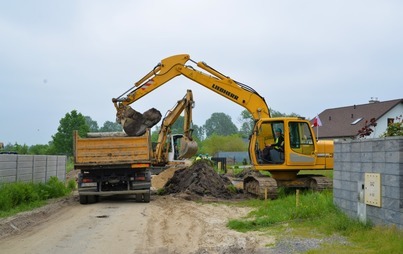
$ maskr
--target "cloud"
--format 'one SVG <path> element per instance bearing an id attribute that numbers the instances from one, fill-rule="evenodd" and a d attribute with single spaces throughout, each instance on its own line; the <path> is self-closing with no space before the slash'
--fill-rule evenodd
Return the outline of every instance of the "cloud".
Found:
<path id="1" fill-rule="evenodd" d="M 400 14 L 403 4 L 399 1 L 252 1 L 139 1 L 76 1 L 58 2 L 41 0 L 33 2 L 8 1 L 0 4 L 0 31 L 3 35 L 0 44 L 0 83 L 2 87 L 2 104 L 8 109 L 1 111 L 0 141 L 30 145 L 47 143 L 57 131 L 58 121 L 74 108 L 101 124 L 115 119 L 115 112 L 111 99 L 120 95 L 147 73 L 162 59 L 174 54 L 187 53 L 196 61 L 204 61 L 217 70 L 256 89 L 266 100 L 269 107 L 284 113 L 294 112 L 307 117 L 312 117 L 328 108 L 365 103 L 373 96 L 383 100 L 396 99 L 403 79 L 402 18 Z M 183 97 L 188 88 L 193 90 L 196 103 L 194 123 L 200 125 L 215 112 L 223 112 L 230 115 L 235 124 L 243 108 L 183 77 L 179 77 L 133 104 L 140 112 L 154 106 L 164 113 Z"/>

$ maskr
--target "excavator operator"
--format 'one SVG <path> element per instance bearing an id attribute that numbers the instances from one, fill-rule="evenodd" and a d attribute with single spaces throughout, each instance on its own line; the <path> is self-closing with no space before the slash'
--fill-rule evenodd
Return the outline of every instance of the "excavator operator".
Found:
<path id="1" fill-rule="evenodd" d="M 275 132 L 276 137 L 275 142 L 274 144 L 270 144 L 266 146 L 263 150 L 263 157 L 265 161 L 275 163 L 282 162 L 282 157 L 281 155 L 284 151 L 284 135 L 282 134 L 282 130 L 278 127 Z"/>

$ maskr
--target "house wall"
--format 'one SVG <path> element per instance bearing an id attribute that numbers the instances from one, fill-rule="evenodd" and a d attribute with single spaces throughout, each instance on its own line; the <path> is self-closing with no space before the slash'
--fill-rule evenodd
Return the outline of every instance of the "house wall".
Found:
<path id="1" fill-rule="evenodd" d="M 403 229 L 403 137 L 387 137 L 383 138 L 335 142 L 334 165 L 334 178 L 333 183 L 334 193 L 334 203 L 350 217 L 357 218 L 363 221 L 370 221 L 375 224 L 384 225 L 396 225 L 398 228 Z M 374 189 L 378 188 L 376 181 L 365 181 L 375 176 L 377 178 L 379 173 L 379 189 L 380 193 L 379 206 L 366 202 L 373 200 Z"/>
<path id="2" fill-rule="evenodd" d="M 19 181 L 28 182 L 41 182 L 45 183 L 51 176 L 56 176 L 60 181 L 65 181 L 66 175 L 66 168 L 67 156 L 35 155 L 22 155 L 6 154 L 2 154 L 0 157 L 0 183 L 9 182 L 15 182 Z"/>
<path id="3" fill-rule="evenodd" d="M 377 125 L 374 129 L 373 127 L 374 132 L 369 136 L 372 138 L 377 138 L 379 137 L 386 131 L 387 127 L 387 119 L 389 118 L 393 118 L 400 117 L 403 121 L 402 117 L 403 111 L 403 104 L 398 104 L 384 115 L 377 120 Z"/>

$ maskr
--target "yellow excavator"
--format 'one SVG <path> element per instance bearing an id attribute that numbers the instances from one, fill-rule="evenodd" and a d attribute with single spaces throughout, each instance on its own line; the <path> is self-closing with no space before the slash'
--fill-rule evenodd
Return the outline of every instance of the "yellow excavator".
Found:
<path id="1" fill-rule="evenodd" d="M 192 110 L 194 106 L 193 95 L 191 90 L 187 90 L 187 92 L 183 99 L 179 100 L 173 108 L 168 111 L 162 122 L 160 129 L 154 157 L 158 163 L 174 162 L 180 160 L 190 158 L 197 153 L 198 147 L 197 143 L 192 138 Z M 171 127 L 176 120 L 178 119 L 182 112 L 184 112 L 184 134 L 171 134 Z M 166 138 L 172 135 L 172 138 Z M 167 144 L 167 140 L 171 141 Z"/>
<path id="2" fill-rule="evenodd" d="M 249 174 L 244 180 L 244 190 L 260 197 L 276 198 L 277 194 L 277 188 L 281 186 L 287 187 L 310 188 L 317 190 L 325 189 L 332 186 L 332 181 L 321 175 L 312 175 L 298 174 L 302 170 L 333 170 L 333 154 L 334 150 L 333 141 L 317 141 L 309 121 L 300 117 L 290 117 L 272 118 L 268 107 L 263 97 L 251 87 L 232 79 L 209 66 L 204 62 L 198 62 L 191 60 L 189 54 L 179 54 L 164 59 L 142 78 L 130 89 L 120 96 L 112 99 L 117 112 L 117 120 L 123 121 L 125 116 L 124 112 L 130 104 L 176 77 L 181 75 L 242 106 L 249 111 L 255 122 L 253 130 L 250 136 L 249 149 L 249 156 L 254 172 L 266 171 L 270 173 L 271 177 L 258 173 Z M 271 149 L 269 158 L 263 153 L 268 144 L 274 144 L 276 139 L 275 130 L 280 130 L 284 138 L 283 151 L 275 153 Z"/>

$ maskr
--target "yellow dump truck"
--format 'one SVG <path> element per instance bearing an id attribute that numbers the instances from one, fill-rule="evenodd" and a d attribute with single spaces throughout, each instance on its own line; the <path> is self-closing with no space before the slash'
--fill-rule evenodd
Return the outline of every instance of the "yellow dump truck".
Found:
<path id="1" fill-rule="evenodd" d="M 74 134 L 74 168 L 80 170 L 78 178 L 78 190 L 81 204 L 94 203 L 98 201 L 99 196 L 104 196 L 122 194 L 136 194 L 136 201 L 150 202 L 151 168 L 159 168 L 153 165 L 153 154 L 149 130 L 144 135 L 137 137 L 131 137 L 115 134 L 93 137 L 81 138 L 76 131 Z"/>
<path id="2" fill-rule="evenodd" d="M 88 133 L 86 138 L 79 137 L 77 132 L 74 133 L 74 168 L 80 170 L 78 181 L 78 188 L 81 204 L 93 203 L 97 201 L 100 196 L 123 194 L 135 194 L 137 201 L 150 202 L 151 173 L 156 174 L 161 171 L 172 165 L 183 164 L 197 152 L 197 143 L 192 139 L 191 122 L 192 116 L 191 112 L 194 105 L 193 97 L 191 90 L 188 90 L 185 96 L 175 104 L 174 108 L 168 112 L 162 122 L 157 142 L 154 148 L 151 141 L 150 129 L 148 128 L 145 133 L 139 136 L 130 136 L 123 132 L 101 133 Z M 184 134 L 172 134 L 170 129 L 173 124 L 178 118 L 183 111 L 185 113 L 184 120 Z"/>

